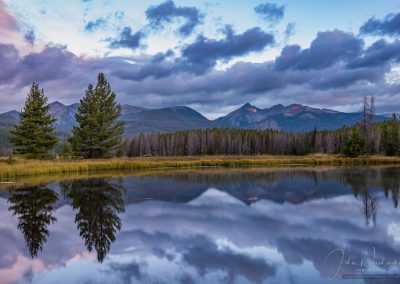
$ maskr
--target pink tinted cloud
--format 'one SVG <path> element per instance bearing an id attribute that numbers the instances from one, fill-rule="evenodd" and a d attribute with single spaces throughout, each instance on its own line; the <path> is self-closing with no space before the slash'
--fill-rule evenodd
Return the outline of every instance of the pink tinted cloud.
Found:
<path id="1" fill-rule="evenodd" d="M 4 30 L 13 31 L 18 31 L 19 29 L 17 21 L 14 19 L 12 15 L 8 12 L 4 3 L 2 0 L 0 0 L 0 29 Z"/>

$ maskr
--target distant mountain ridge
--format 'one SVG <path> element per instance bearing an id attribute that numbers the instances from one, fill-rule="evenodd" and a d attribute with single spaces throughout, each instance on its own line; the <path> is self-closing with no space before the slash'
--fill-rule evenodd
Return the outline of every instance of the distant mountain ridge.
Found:
<path id="1" fill-rule="evenodd" d="M 341 112 L 329 109 L 322 109 L 296 104 L 285 106 L 280 104 L 264 109 L 246 103 L 241 107 L 230 113 L 214 120 L 209 120 L 198 112 L 189 107 L 183 106 L 178 106 L 156 109 L 149 109 L 138 106 L 122 105 L 122 113 L 120 120 L 125 122 L 125 137 L 137 135 L 141 133 L 171 132 L 179 130 L 200 129 L 217 127 L 228 128 L 267 129 L 277 129 L 290 132 L 297 131 L 310 131 L 316 128 L 319 130 L 330 130 L 339 128 L 345 125 L 350 126 L 355 124 L 360 118 L 360 113 L 349 113 Z M 65 137 L 69 135 L 72 128 L 76 123 L 75 114 L 80 104 L 65 105 L 57 101 L 50 103 L 50 114 L 57 119 L 55 125 L 58 136 Z M 7 144 L 6 138 L 10 128 L 18 122 L 19 116 L 16 110 L 0 114 L 0 144 Z M 376 121 L 383 121 L 392 118 L 388 115 L 376 115 Z"/>
<path id="2" fill-rule="evenodd" d="M 345 125 L 350 126 L 355 124 L 360 118 L 360 113 L 346 113 L 324 108 L 324 109 L 315 108 L 298 104 L 294 104 L 287 106 L 279 104 L 269 108 L 261 109 L 247 103 L 240 108 L 226 115 L 215 120 L 216 125 L 220 127 L 245 128 L 258 129 L 265 129 L 272 128 L 290 132 L 301 131 L 310 131 L 316 128 L 319 130 L 331 130 L 339 128 Z M 376 115 L 376 121 L 382 121 L 387 120 L 387 116 L 381 115 Z"/>

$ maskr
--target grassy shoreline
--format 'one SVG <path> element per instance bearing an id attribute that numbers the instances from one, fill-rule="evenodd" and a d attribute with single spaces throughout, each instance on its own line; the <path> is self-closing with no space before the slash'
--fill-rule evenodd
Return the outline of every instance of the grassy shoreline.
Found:
<path id="1" fill-rule="evenodd" d="M 55 174 L 78 173 L 92 173 L 104 171 L 123 170 L 135 170 L 169 168 L 177 169 L 181 168 L 202 167 L 226 167 L 259 166 L 264 167 L 280 165 L 286 166 L 303 165 L 315 166 L 326 165 L 351 166 L 386 165 L 396 165 L 400 166 L 400 157 L 391 157 L 375 156 L 352 158 L 334 155 L 312 155 L 308 156 L 200 156 L 178 157 L 149 157 L 127 158 L 117 158 L 105 160 L 36 160 L 28 160 L 18 159 L 12 164 L 8 164 L 5 159 L 0 159 L 0 178 L 3 179 L 16 177 Z"/>
<path id="2" fill-rule="evenodd" d="M 275 165 L 277 166 L 261 167 L 237 167 L 233 168 L 223 167 L 193 167 L 176 169 L 174 168 L 163 168 L 143 170 L 136 171 L 126 170 L 91 172 L 70 173 L 41 175 L 21 176 L 2 179 L 0 177 L 0 191 L 25 187 L 30 187 L 40 185 L 46 185 L 55 182 L 77 180 L 82 180 L 96 178 L 120 178 L 133 175 L 137 177 L 150 177 L 154 176 L 159 177 L 173 177 L 177 175 L 207 175 L 220 176 L 229 173 L 229 174 L 242 173 L 263 173 L 283 171 L 287 171 L 288 167 L 287 166 Z M 305 165 L 303 166 L 289 167 L 290 169 L 314 172 L 319 171 L 324 171 L 337 168 L 337 166 L 330 166 L 332 165 L 314 167 Z M 388 166 L 382 165 L 381 167 L 388 167 Z"/>

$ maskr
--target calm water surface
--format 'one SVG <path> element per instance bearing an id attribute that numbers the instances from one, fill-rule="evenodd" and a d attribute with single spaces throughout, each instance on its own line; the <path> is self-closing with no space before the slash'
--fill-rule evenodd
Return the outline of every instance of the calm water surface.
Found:
<path id="1" fill-rule="evenodd" d="M 50 182 L 32 180 L 15 184 L 1 184 L 0 196 L 0 283 L 391 283 L 399 283 L 400 279 L 381 279 L 400 276 L 400 215 L 397 207 L 400 184 L 400 168 L 301 168 L 287 169 L 246 169 L 163 172 L 126 176 L 64 179 Z"/>

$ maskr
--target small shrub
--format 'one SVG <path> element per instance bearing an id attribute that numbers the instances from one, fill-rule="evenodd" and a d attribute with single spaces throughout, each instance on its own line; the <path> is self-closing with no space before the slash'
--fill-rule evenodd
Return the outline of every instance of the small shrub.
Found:
<path id="1" fill-rule="evenodd" d="M 17 161 L 14 157 L 10 155 L 7 159 L 6 162 L 8 165 L 12 165 L 17 163 Z"/>

